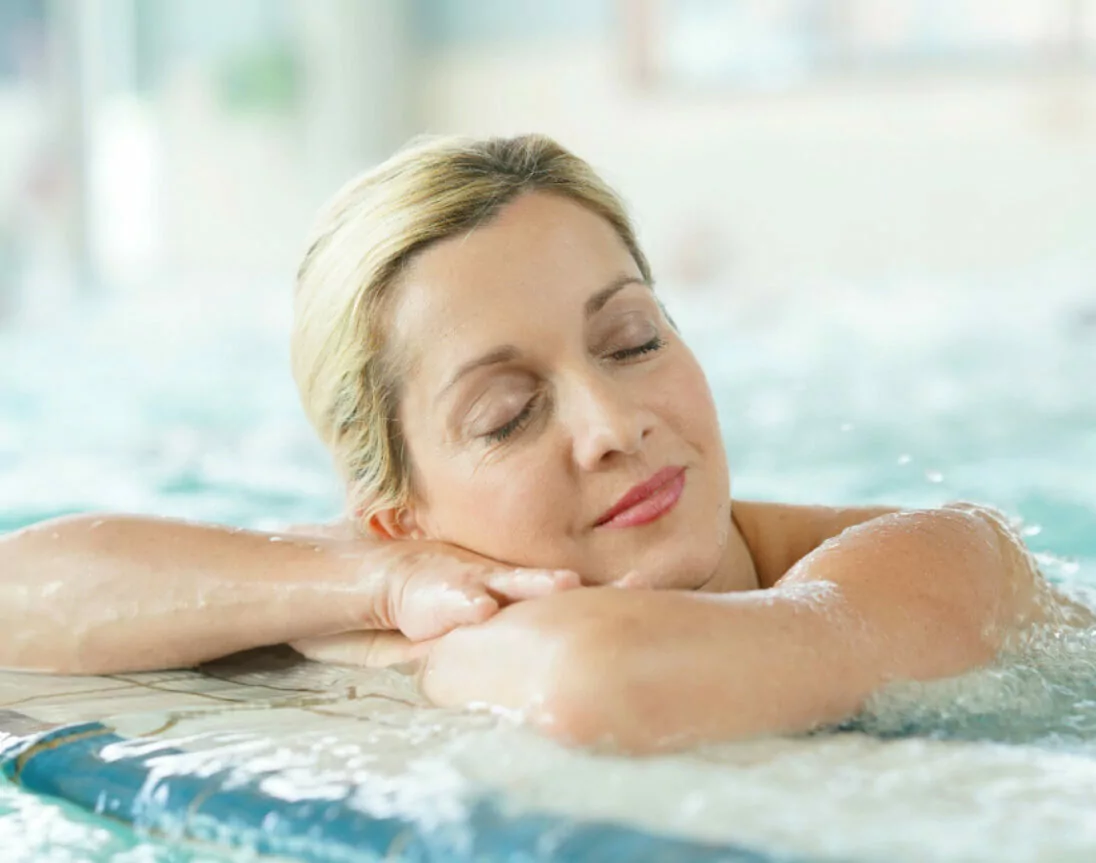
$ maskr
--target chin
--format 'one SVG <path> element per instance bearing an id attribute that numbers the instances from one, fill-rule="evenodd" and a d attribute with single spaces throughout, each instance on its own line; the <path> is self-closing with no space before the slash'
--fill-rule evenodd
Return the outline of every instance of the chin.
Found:
<path id="1" fill-rule="evenodd" d="M 715 546 L 706 552 L 698 552 L 695 540 L 689 543 L 688 549 L 665 555 L 652 556 L 645 558 L 643 567 L 637 567 L 646 575 L 651 586 L 661 589 L 684 590 L 696 590 L 705 585 L 716 574 L 721 556 L 721 549 Z M 653 568 L 651 561 L 653 556 L 655 562 Z"/>

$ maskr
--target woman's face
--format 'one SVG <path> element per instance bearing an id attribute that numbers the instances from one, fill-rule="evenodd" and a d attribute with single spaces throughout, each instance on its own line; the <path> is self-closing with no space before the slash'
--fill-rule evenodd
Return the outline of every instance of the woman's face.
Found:
<path id="1" fill-rule="evenodd" d="M 414 498 L 401 521 L 388 514 L 393 534 L 444 540 L 515 565 L 572 569 L 592 583 L 608 583 L 635 571 L 658 587 L 698 588 L 713 576 L 725 549 L 730 528 L 729 477 L 712 397 L 697 361 L 672 328 L 624 244 L 607 221 L 567 198 L 532 192 L 516 199 L 484 226 L 431 247 L 415 259 L 400 280 L 393 311 L 392 347 L 403 362 L 399 416 L 413 469 Z"/>

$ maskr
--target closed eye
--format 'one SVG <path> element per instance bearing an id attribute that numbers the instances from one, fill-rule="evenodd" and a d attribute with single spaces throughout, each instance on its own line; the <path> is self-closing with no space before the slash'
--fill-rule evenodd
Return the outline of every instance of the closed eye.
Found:
<path id="1" fill-rule="evenodd" d="M 535 396 L 529 400 L 518 414 L 504 424 L 482 435 L 481 438 L 491 443 L 501 443 L 523 429 L 527 424 L 532 415 L 539 396 Z M 640 345 L 611 352 L 608 357 L 614 361 L 623 362 L 650 353 L 656 352 L 665 347 L 666 341 L 660 336 L 656 336 L 650 340 Z"/>
<path id="2" fill-rule="evenodd" d="M 658 335 L 649 341 L 641 345 L 635 347 L 618 350 L 609 354 L 610 358 L 618 361 L 622 361 L 660 350 L 666 345 L 665 340 Z"/>
<path id="3" fill-rule="evenodd" d="M 484 439 L 492 443 L 500 443 L 522 429 L 527 423 L 531 416 L 538 397 L 534 396 L 515 417 L 497 428 L 481 436 Z"/>

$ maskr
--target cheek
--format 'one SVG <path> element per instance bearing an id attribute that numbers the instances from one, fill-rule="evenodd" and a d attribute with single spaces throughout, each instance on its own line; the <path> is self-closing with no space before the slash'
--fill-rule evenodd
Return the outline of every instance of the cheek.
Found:
<path id="1" fill-rule="evenodd" d="M 654 389 L 661 395 L 660 412 L 682 437 L 707 451 L 714 448 L 722 457 L 722 442 L 715 405 L 705 375 L 694 358 L 688 353 L 666 370 L 665 376 Z"/>
<path id="2" fill-rule="evenodd" d="M 553 448 L 540 445 L 492 454 L 476 441 L 457 444 L 437 444 L 427 425 L 420 421 L 426 409 L 409 398 L 405 402 L 400 416 L 406 430 L 419 523 L 429 537 L 457 543 L 488 556 L 508 560 L 523 560 L 523 554 L 544 553 L 534 545 L 566 530 L 575 494 L 566 487 L 568 473 L 557 464 Z"/>
<path id="3" fill-rule="evenodd" d="M 490 556 L 513 559 L 539 537 L 558 533 L 552 528 L 567 512 L 566 501 L 571 498 L 559 484 L 560 471 L 547 465 L 539 452 L 516 453 L 493 462 L 475 464 L 460 457 L 436 466 L 436 471 L 425 484 L 430 519 L 438 535 L 473 548 Z"/>

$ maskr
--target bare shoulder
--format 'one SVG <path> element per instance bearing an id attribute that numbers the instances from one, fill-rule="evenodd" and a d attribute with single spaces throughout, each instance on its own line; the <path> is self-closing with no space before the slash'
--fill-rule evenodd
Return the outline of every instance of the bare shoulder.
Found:
<path id="1" fill-rule="evenodd" d="M 732 504 L 732 517 L 749 548 L 758 573 L 761 588 L 771 587 L 801 559 L 827 540 L 854 526 L 878 517 L 900 511 L 897 507 L 878 506 L 858 507 L 840 507 L 741 500 L 735 499 Z"/>
<path id="2" fill-rule="evenodd" d="M 1014 525 L 1000 509 L 986 505 L 960 501 L 945 505 L 944 510 L 964 513 L 977 518 L 991 529 L 1005 565 L 1003 589 L 1004 605 L 1012 610 L 1012 631 L 1025 633 L 1031 625 L 1044 625 L 1086 628 L 1096 625 L 1096 613 L 1089 607 L 1068 597 L 1045 579 L 1034 554 L 1027 548 Z"/>

